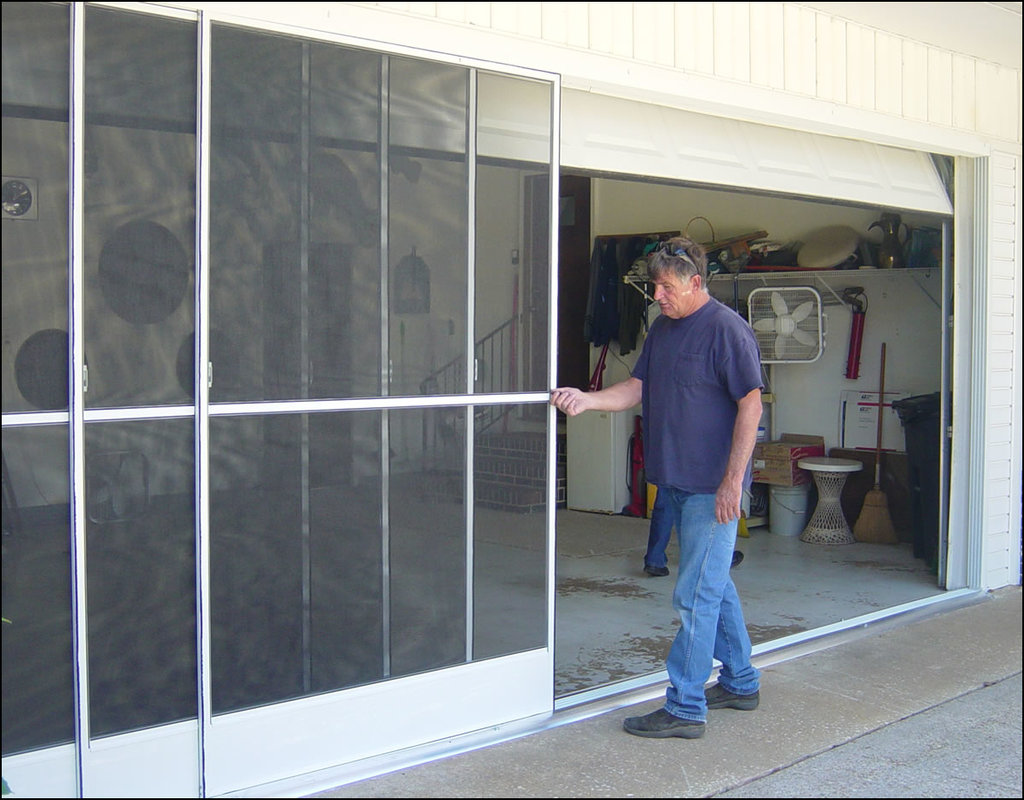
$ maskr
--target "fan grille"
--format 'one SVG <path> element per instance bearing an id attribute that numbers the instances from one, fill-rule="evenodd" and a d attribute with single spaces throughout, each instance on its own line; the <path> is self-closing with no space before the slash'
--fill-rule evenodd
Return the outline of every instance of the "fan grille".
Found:
<path id="1" fill-rule="evenodd" d="M 817 290 L 809 287 L 771 287 L 752 290 L 748 298 L 748 317 L 760 347 L 762 363 L 802 363 L 816 361 L 820 356 L 823 349 L 821 298 Z"/>

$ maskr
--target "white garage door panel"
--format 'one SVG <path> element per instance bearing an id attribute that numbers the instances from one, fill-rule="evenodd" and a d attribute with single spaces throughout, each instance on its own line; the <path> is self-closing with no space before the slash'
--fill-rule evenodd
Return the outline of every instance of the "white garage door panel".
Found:
<path id="1" fill-rule="evenodd" d="M 698 114 L 614 97 L 566 89 L 562 94 L 561 166 L 598 172 L 651 177 L 735 187 L 951 215 L 952 206 L 930 156 L 925 153 Z"/>

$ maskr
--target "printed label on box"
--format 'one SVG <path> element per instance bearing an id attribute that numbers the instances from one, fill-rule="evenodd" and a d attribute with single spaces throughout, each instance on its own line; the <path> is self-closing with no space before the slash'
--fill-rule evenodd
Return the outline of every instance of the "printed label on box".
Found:
<path id="1" fill-rule="evenodd" d="M 839 447 L 848 449 L 875 450 L 877 446 L 877 429 L 878 393 L 848 390 L 841 393 Z M 898 414 L 892 407 L 892 402 L 910 396 L 908 392 L 887 390 L 884 397 L 882 439 L 882 449 L 890 451 L 905 451 L 905 436 Z"/>

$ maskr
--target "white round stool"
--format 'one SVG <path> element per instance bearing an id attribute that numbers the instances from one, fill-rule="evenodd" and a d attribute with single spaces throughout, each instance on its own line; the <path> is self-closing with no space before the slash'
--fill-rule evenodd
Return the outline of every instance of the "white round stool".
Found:
<path id="1" fill-rule="evenodd" d="M 798 460 L 797 466 L 812 472 L 818 492 L 818 502 L 811 518 L 799 537 L 801 541 L 819 544 L 854 544 L 855 539 L 842 510 L 841 503 L 841 494 L 849 473 L 861 471 L 864 465 L 858 460 L 826 457 L 811 457 Z"/>

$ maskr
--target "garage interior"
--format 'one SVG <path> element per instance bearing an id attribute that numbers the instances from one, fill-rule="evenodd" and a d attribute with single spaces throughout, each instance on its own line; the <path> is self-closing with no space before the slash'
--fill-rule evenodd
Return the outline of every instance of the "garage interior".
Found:
<path id="1" fill-rule="evenodd" d="M 863 468 L 848 474 L 842 493 L 843 512 L 852 530 L 875 477 L 877 404 L 883 343 L 886 353 L 880 481 L 887 498 L 897 543 L 811 544 L 798 535 L 818 503 L 818 489 L 805 473 L 805 490 L 755 483 L 747 502 L 746 535 L 737 540 L 745 559 L 733 570 L 754 645 L 785 640 L 943 592 L 945 493 L 931 474 L 923 483 L 915 468 L 922 459 L 940 471 L 937 398 L 948 378 L 942 321 L 946 315 L 951 245 L 948 241 L 948 215 L 899 207 L 569 170 L 562 171 L 559 273 L 558 385 L 612 384 L 627 377 L 642 345 L 642 330 L 634 345 L 611 335 L 607 350 L 593 338 L 594 245 L 609 239 L 637 244 L 680 231 L 709 246 L 711 294 L 746 317 L 752 290 L 768 294 L 812 288 L 821 321 L 816 353 L 789 359 L 761 344 L 767 402 L 758 441 L 771 442 L 792 434 L 821 438 L 822 455 L 860 461 Z M 556 696 L 564 701 L 625 681 L 660 673 L 678 621 L 671 607 L 677 547 L 669 548 L 670 577 L 651 578 L 642 571 L 648 531 L 649 492 L 631 457 L 637 409 L 619 414 L 586 414 L 568 420 L 559 413 L 558 434 L 566 438 L 565 501 L 556 511 Z M 620 279 L 617 301 L 651 303 L 636 267 Z M 894 227 L 902 262 L 885 262 L 886 227 Z M 948 185 L 948 163 L 930 158 L 936 185 Z M 809 242 L 820 259 L 810 268 L 796 263 Z M 850 247 L 829 240 L 837 233 L 854 234 Z M 914 429 L 916 453 L 907 453 L 907 428 Z M 933 408 L 922 423 L 913 412 Z"/>

